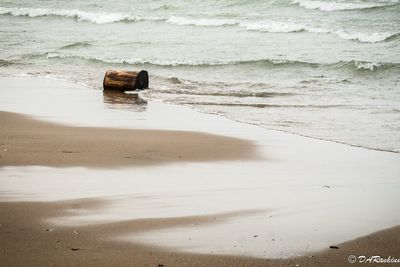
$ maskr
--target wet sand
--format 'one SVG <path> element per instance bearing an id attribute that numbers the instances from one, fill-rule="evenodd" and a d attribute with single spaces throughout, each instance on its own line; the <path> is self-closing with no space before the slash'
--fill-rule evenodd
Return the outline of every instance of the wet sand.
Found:
<path id="1" fill-rule="evenodd" d="M 217 217 L 219 221 L 245 215 L 253 211 L 171 218 L 136 219 L 82 226 L 54 226 L 45 219 L 66 216 L 81 209 L 87 212 L 91 210 L 101 210 L 107 201 L 88 199 L 77 200 L 50 202 L 0 202 L 0 263 L 5 266 L 190 266 L 344 266 L 349 264 L 347 259 L 349 255 L 379 255 L 384 257 L 400 255 L 400 226 L 376 233 L 342 244 L 333 244 L 340 249 L 327 249 L 321 252 L 307 253 L 301 257 L 292 257 L 288 259 L 265 259 L 241 256 L 208 255 L 180 252 L 133 242 L 124 242 L 115 240 L 115 236 L 133 235 L 145 231 L 185 226 L 194 224 L 205 225 L 212 223 Z M 249 141 L 227 137 L 190 132 L 145 130 L 131 130 L 85 127 L 73 127 L 39 121 L 20 114 L 0 112 L 0 122 L 3 127 L 0 134 L 2 150 L 0 165 L 30 165 L 110 167 L 141 164 L 160 164 L 179 161 L 231 160 L 254 157 L 256 153 L 254 145 Z"/>
<path id="2" fill-rule="evenodd" d="M 100 209 L 103 204 L 102 200 L 80 200 L 57 202 L 0 202 L 0 262 L 2 266 L 351 266 L 347 259 L 351 255 L 363 255 L 368 256 L 379 255 L 383 257 L 400 255 L 400 226 L 379 232 L 342 244 L 335 244 L 339 249 L 327 249 L 321 252 L 308 254 L 302 257 L 292 257 L 288 259 L 264 259 L 244 257 L 213 255 L 205 255 L 176 252 L 129 242 L 110 241 L 115 234 L 133 233 L 153 229 L 165 228 L 196 223 L 205 224 L 210 223 L 215 216 L 220 219 L 231 216 L 228 214 L 174 218 L 144 219 L 117 222 L 113 223 L 74 227 L 55 227 L 46 222 L 46 218 L 56 216 L 63 216 L 71 210 L 88 209 Z"/>
<path id="3" fill-rule="evenodd" d="M 163 164 L 171 162 L 194 162 L 253 159 L 257 158 L 256 146 L 250 141 L 241 139 L 203 133 L 184 131 L 152 130 L 136 130 L 90 127 L 74 127 L 40 121 L 18 114 L 6 112 L 0 112 L 0 124 L 3 128 L 0 132 L 0 166 L 22 166 L 31 165 L 65 167 L 70 166 L 79 166 L 105 168 L 109 167 Z"/>
<path id="4" fill-rule="evenodd" d="M 356 148 L 243 125 L 216 116 L 200 114 L 184 108 L 149 102 L 137 109 L 136 103 L 111 100 L 97 91 L 79 87 L 73 84 L 35 79 L 0 78 L 0 83 L 11 89 L 1 91 L 0 105 L 5 112 L 0 112 L 0 228 L 0 265 L 11 266 L 276 266 L 347 266 L 349 254 L 400 258 L 399 227 L 376 231 L 398 225 L 399 155 Z M 232 240 L 241 242 L 244 253 L 233 247 Z M 337 245 L 340 249 L 329 249 L 330 245 Z M 284 258 L 291 254 L 304 256 Z M 279 244 L 270 240 L 278 237 Z M 187 235 L 197 240 L 187 240 Z"/>

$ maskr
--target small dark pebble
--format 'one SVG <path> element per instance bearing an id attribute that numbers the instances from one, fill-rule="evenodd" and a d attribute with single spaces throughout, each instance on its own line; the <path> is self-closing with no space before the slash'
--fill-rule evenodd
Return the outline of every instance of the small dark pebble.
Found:
<path id="1" fill-rule="evenodd" d="M 253 235 L 253 237 L 258 237 L 258 235 Z"/>
<path id="2" fill-rule="evenodd" d="M 161 264 L 158 264 L 158 267 L 163 267 L 165 265 Z"/>
<path id="3" fill-rule="evenodd" d="M 78 248 L 71 248 L 72 251 L 76 251 L 80 249 Z"/>
<path id="4" fill-rule="evenodd" d="M 74 153 L 79 153 L 77 151 L 73 151 L 63 150 L 62 153 L 69 153 L 67 154 Z"/>
<path id="5" fill-rule="evenodd" d="M 335 246 L 331 246 L 328 248 L 335 249 L 339 249 L 339 247 Z"/>

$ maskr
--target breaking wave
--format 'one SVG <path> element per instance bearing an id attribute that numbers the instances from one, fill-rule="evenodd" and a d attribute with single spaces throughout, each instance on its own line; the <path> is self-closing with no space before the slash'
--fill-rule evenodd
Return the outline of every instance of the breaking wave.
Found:
<path id="1" fill-rule="evenodd" d="M 75 9 L 71 10 L 39 8 L 15 8 L 0 7 L 0 15 L 24 16 L 31 17 L 57 16 L 75 19 L 79 21 L 83 21 L 100 24 L 119 22 L 158 21 L 163 21 L 170 24 L 181 26 L 185 26 L 189 25 L 193 26 L 208 27 L 238 26 L 250 31 L 254 31 L 276 33 L 283 33 L 306 32 L 324 34 L 333 34 L 342 39 L 351 40 L 366 43 L 374 43 L 392 39 L 392 38 L 400 35 L 400 32 L 374 32 L 370 33 L 354 32 L 350 32 L 343 30 L 319 28 L 293 22 L 265 21 L 243 21 L 235 19 L 205 18 L 196 18 L 173 16 L 167 18 L 157 17 L 148 17 L 144 18 L 124 13 L 89 12 Z M 297 0 L 298 3 L 309 2 L 320 3 L 316 1 Z M 346 6 L 351 3 L 335 3 Z M 320 2 L 330 5 L 334 2 Z M 361 4 L 368 4 L 366 3 L 358 3 Z"/>
<path id="2" fill-rule="evenodd" d="M 386 40 L 393 39 L 392 38 L 400 35 L 400 33 L 391 33 L 387 32 L 373 33 L 360 33 L 358 32 L 354 33 L 348 32 L 341 30 L 338 30 L 334 31 L 328 32 L 336 35 L 343 39 L 352 40 L 354 40 L 365 43 L 372 43 L 381 42 Z"/>
<path id="3" fill-rule="evenodd" d="M 359 61 L 361 62 L 356 61 L 355 60 L 354 65 L 357 70 L 362 70 L 373 71 L 381 67 L 383 67 L 386 65 L 382 63 L 369 62 L 365 62 Z"/>
<path id="4" fill-rule="evenodd" d="M 292 3 L 304 8 L 309 9 L 317 9 L 321 11 L 330 12 L 335 11 L 358 10 L 380 8 L 394 5 L 400 3 L 397 1 L 388 2 L 384 3 L 380 2 L 376 3 L 356 2 L 351 3 L 349 2 L 330 2 L 324 1 L 304 0 L 294 0 Z"/>
<path id="5" fill-rule="evenodd" d="M 69 54 L 62 54 L 54 52 L 45 54 L 47 58 L 73 58 L 94 61 L 115 64 L 145 65 L 151 65 L 169 67 L 198 67 L 217 66 L 240 65 L 251 65 L 258 64 L 275 66 L 282 65 L 299 65 L 318 66 L 318 63 L 310 63 L 306 62 L 285 60 L 273 59 L 247 60 L 237 60 L 228 61 L 230 60 L 212 61 L 188 61 L 166 60 L 148 60 L 137 58 L 116 58 L 110 57 L 88 56 L 84 56 Z"/>
<path id="6" fill-rule="evenodd" d="M 219 26 L 234 25 L 238 24 L 238 21 L 230 19 L 213 19 L 201 18 L 197 19 L 193 18 L 188 18 L 173 16 L 172 16 L 165 22 L 172 24 L 183 26 L 185 25 L 204 26 Z"/>
<path id="7" fill-rule="evenodd" d="M 386 40 L 391 39 L 396 36 L 400 35 L 400 33 L 388 33 L 390 32 L 371 33 L 349 32 L 342 30 L 326 29 L 322 28 L 310 27 L 306 25 L 288 22 L 266 22 L 262 23 L 240 23 L 239 25 L 247 29 L 247 30 L 265 32 L 278 33 L 301 32 L 305 32 L 327 34 L 333 34 L 343 39 L 350 40 L 354 40 L 365 43 L 372 43 L 381 42 Z"/>
<path id="8" fill-rule="evenodd" d="M 262 59 L 248 60 L 204 61 L 181 61 L 159 60 L 146 60 L 138 58 L 119 58 L 90 56 L 84 56 L 69 54 L 62 54 L 54 52 L 46 53 L 46 57 L 50 59 L 54 58 L 65 59 L 71 58 L 111 64 L 147 65 L 166 67 L 207 67 L 230 66 L 242 66 L 244 65 L 253 66 L 281 68 L 293 67 L 308 68 L 313 68 L 317 67 L 324 68 L 341 68 L 346 67 L 356 71 L 360 70 L 365 71 L 375 71 L 393 68 L 400 68 L 400 63 L 366 62 L 368 61 L 343 61 L 332 63 L 318 63 L 298 61 L 277 59 Z M 174 82 L 181 83 L 180 79 Z"/>
<path id="9" fill-rule="evenodd" d="M 75 9 L 70 10 L 66 9 L 59 9 L 37 8 L 15 8 L 0 7 L 0 15 L 24 16 L 31 17 L 56 16 L 71 18 L 75 19 L 79 21 L 85 21 L 94 23 L 99 24 L 111 23 L 115 22 L 128 21 L 139 21 L 144 19 L 129 14 L 121 13 L 92 12 Z M 153 17 L 155 18 L 146 18 L 146 20 L 158 20 L 161 18 Z"/>
<path id="10" fill-rule="evenodd" d="M 333 34 L 342 39 L 349 40 L 353 40 L 365 43 L 372 43 L 381 42 L 392 38 L 400 34 L 400 33 L 380 32 L 365 33 L 359 32 L 350 32 L 342 30 L 319 28 L 293 22 L 282 22 L 276 21 L 258 22 L 240 21 L 233 19 L 217 19 L 195 18 L 189 18 L 172 16 L 165 22 L 172 24 L 182 26 L 190 25 L 195 26 L 206 26 L 211 27 L 230 26 L 237 25 L 250 31 L 254 31 L 276 33 L 283 33 L 306 32 L 324 34 Z"/>
<path id="11" fill-rule="evenodd" d="M 390 69 L 396 68 L 396 69 L 400 68 L 400 63 L 391 63 L 375 62 L 361 61 L 357 61 L 353 60 L 355 61 L 342 61 L 331 65 L 338 67 L 347 67 L 356 71 L 376 71 Z"/>
<path id="12" fill-rule="evenodd" d="M 296 32 L 307 31 L 307 27 L 303 25 L 294 23 L 286 22 L 288 23 L 278 22 L 267 22 L 255 23 L 247 22 L 245 23 L 241 23 L 240 26 L 241 26 L 248 30 L 255 31 L 265 32 L 278 33 L 283 33 Z"/>

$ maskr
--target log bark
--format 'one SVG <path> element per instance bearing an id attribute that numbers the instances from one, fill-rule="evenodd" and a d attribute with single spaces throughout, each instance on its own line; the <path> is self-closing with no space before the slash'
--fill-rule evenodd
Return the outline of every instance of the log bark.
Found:
<path id="1" fill-rule="evenodd" d="M 148 79 L 148 75 L 147 71 L 143 70 L 139 72 L 132 71 L 114 70 L 108 70 L 104 76 L 103 85 L 104 90 L 128 91 L 132 91 L 138 89 L 142 90 L 148 88 L 149 83 Z"/>

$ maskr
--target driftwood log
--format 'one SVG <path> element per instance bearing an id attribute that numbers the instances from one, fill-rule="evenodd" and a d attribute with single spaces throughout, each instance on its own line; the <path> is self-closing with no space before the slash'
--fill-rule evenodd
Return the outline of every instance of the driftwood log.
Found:
<path id="1" fill-rule="evenodd" d="M 125 91 L 132 91 L 138 89 L 142 90 L 148 88 L 149 83 L 148 79 L 148 75 L 147 71 L 143 70 L 139 72 L 132 71 L 114 70 L 108 70 L 104 76 L 103 85 L 104 90 Z"/>

